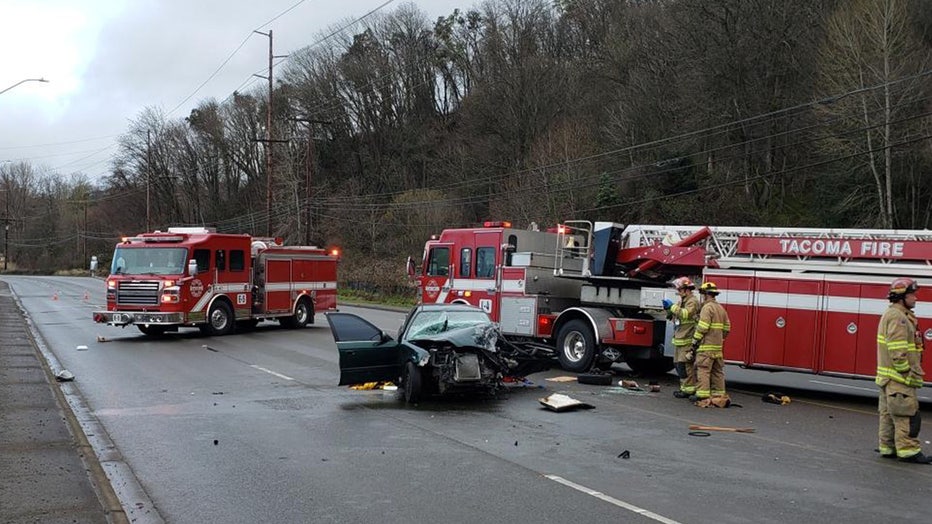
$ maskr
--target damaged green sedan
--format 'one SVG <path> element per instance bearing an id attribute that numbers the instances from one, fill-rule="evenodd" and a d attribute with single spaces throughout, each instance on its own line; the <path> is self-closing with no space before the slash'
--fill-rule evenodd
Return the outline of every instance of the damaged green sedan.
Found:
<path id="1" fill-rule="evenodd" d="M 450 304 L 426 304 L 417 306 L 410 311 L 398 333 L 397 340 L 358 315 L 346 313 L 328 313 L 327 318 L 339 352 L 340 385 L 352 385 L 380 381 L 394 381 L 401 386 L 404 399 L 409 403 L 415 403 L 425 394 L 442 394 L 458 391 L 493 392 L 502 386 L 503 377 L 520 376 L 549 367 L 548 360 L 509 344 L 499 335 L 498 328 L 483 310 L 468 305 Z"/>

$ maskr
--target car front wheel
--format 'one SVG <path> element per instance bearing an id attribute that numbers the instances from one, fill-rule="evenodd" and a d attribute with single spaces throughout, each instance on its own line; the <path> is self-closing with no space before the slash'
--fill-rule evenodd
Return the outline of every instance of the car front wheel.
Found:
<path id="1" fill-rule="evenodd" d="M 402 384 L 405 402 L 409 404 L 415 404 L 420 400 L 422 392 L 422 379 L 421 372 L 413 362 L 408 361 L 405 365 Z"/>

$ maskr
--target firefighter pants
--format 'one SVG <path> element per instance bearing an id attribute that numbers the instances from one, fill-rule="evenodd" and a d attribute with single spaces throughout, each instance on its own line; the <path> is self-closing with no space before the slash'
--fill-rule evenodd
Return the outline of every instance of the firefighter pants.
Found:
<path id="1" fill-rule="evenodd" d="M 699 399 L 703 399 L 718 396 L 726 395 L 725 384 L 723 351 L 701 351 L 697 353 L 695 362 L 696 376 L 696 387 L 695 394 Z"/>
<path id="2" fill-rule="evenodd" d="M 693 360 L 687 360 L 685 356 L 691 349 L 689 345 L 677 346 L 675 350 L 674 360 L 677 373 L 680 379 L 680 385 L 679 390 L 687 394 L 692 395 L 696 393 L 696 374 L 695 353 L 693 350 Z"/>
<path id="3" fill-rule="evenodd" d="M 913 416 L 893 416 L 888 409 L 888 395 L 896 394 L 917 396 L 916 389 L 904 386 L 894 382 L 891 382 L 880 388 L 879 403 L 879 452 L 883 455 L 895 455 L 900 458 L 906 458 L 917 454 L 922 450 L 918 437 L 921 425 L 921 417 L 918 408 Z"/>

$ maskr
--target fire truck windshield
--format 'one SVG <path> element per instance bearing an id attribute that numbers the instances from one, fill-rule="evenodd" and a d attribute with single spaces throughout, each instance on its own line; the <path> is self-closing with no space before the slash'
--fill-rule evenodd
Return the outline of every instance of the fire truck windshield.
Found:
<path id="1" fill-rule="evenodd" d="M 129 248 L 123 247 L 117 247 L 114 253 L 111 274 L 120 274 L 137 275 L 141 274 L 154 275 L 175 275 L 183 273 L 187 256 L 187 248 L 151 247 Z"/>

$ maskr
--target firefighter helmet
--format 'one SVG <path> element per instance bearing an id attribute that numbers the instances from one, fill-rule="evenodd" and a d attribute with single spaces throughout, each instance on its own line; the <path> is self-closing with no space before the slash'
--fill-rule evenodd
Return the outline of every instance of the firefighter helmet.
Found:
<path id="1" fill-rule="evenodd" d="M 684 276 L 676 279 L 672 282 L 674 286 L 677 290 L 688 289 L 695 289 L 695 285 L 689 278 Z"/>
<path id="2" fill-rule="evenodd" d="M 914 279 L 903 277 L 902 278 L 898 278 L 893 281 L 890 288 L 888 298 L 892 301 L 903 299 L 908 293 L 916 293 L 919 287 Z"/>
<path id="3" fill-rule="evenodd" d="M 714 296 L 719 294 L 719 290 L 717 286 L 714 282 L 708 281 L 702 284 L 699 289 L 700 294 L 706 294 Z"/>

